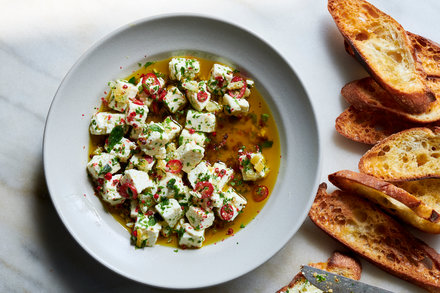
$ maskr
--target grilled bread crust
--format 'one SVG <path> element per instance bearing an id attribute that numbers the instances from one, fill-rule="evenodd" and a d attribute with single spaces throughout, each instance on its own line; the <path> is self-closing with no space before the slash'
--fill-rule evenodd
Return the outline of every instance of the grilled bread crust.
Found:
<path id="1" fill-rule="evenodd" d="M 370 74 L 391 96 L 407 113 L 422 113 L 428 110 L 435 97 L 431 90 L 426 84 L 426 74 L 416 56 L 414 47 L 402 26 L 391 17 L 364 0 L 328 0 L 328 9 L 341 33 L 344 37 L 354 55 Z"/>
<path id="2" fill-rule="evenodd" d="M 338 116 L 335 122 L 335 128 L 337 132 L 349 139 L 361 143 L 373 145 L 379 142 L 389 136 L 402 130 L 419 126 L 420 124 L 413 123 L 402 120 L 398 116 L 380 111 L 376 111 L 367 109 L 362 111 L 357 109 L 353 106 L 350 106 Z"/>
<path id="3" fill-rule="evenodd" d="M 342 190 L 358 195 L 378 204 L 388 212 L 422 231 L 429 233 L 440 234 L 440 205 L 430 200 L 425 200 L 425 198 L 432 199 L 432 194 L 423 197 L 416 194 L 412 194 L 406 190 L 397 186 L 372 176 L 347 170 L 342 170 L 328 176 L 329 181 Z M 440 193 L 437 193 L 437 199 L 440 200 Z"/>
<path id="4" fill-rule="evenodd" d="M 314 202 L 308 215 L 314 223 L 326 233 L 369 261 L 392 274 L 424 288 L 431 292 L 440 292 L 440 256 L 437 252 L 422 241 L 408 233 L 397 221 L 370 202 L 350 193 L 338 190 L 329 195 L 326 190 L 326 184 L 322 183 L 319 188 Z"/>

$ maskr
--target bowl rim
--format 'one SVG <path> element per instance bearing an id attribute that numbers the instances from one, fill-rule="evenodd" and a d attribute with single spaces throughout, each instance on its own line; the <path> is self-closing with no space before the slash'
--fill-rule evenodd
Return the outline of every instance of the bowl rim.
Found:
<path id="1" fill-rule="evenodd" d="M 180 289 L 193 289 L 204 288 L 222 284 L 242 276 L 252 271 L 261 266 L 281 250 L 293 237 L 303 224 L 307 217 L 308 212 L 314 200 L 314 190 L 316 190 L 321 177 L 322 169 L 322 161 L 321 134 L 313 101 L 310 99 L 310 95 L 301 78 L 283 55 L 274 47 L 260 36 L 246 28 L 220 17 L 199 13 L 183 12 L 181 13 L 165 13 L 138 19 L 132 22 L 127 23 L 117 28 L 106 34 L 93 44 L 85 51 L 81 55 L 67 72 L 61 81 L 59 86 L 51 102 L 45 121 L 42 145 L 43 167 L 46 184 L 50 195 L 51 200 L 59 217 L 70 234 L 81 247 L 91 256 L 100 263 L 109 269 L 128 279 L 157 288 Z M 216 282 L 211 283 L 199 286 L 176 287 L 148 282 L 128 275 L 96 254 L 74 231 L 61 211 L 60 207 L 52 195 L 54 188 L 48 176 L 48 168 L 47 157 L 51 155 L 47 153 L 47 130 L 51 115 L 53 113 L 55 101 L 59 98 L 58 93 L 65 87 L 65 83 L 88 56 L 104 43 L 117 35 L 133 26 L 135 26 L 153 21 L 170 18 L 179 18 L 179 17 L 199 19 L 218 22 L 224 24 L 234 27 L 255 38 L 266 46 L 276 54 L 289 68 L 294 74 L 301 86 L 307 99 L 313 116 L 312 119 L 314 123 L 316 134 L 316 147 L 318 157 L 316 161 L 316 172 L 311 188 L 311 192 L 303 213 L 298 216 L 303 221 L 299 221 L 295 228 L 290 230 L 283 239 L 282 243 L 277 246 L 270 255 L 256 263 L 240 274 L 232 278 L 220 279 Z"/>

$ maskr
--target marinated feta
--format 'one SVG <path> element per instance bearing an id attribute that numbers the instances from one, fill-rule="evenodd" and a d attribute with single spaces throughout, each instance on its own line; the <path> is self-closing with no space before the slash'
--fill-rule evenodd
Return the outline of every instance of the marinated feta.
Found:
<path id="1" fill-rule="evenodd" d="M 120 112 L 124 112 L 126 110 L 128 103 L 130 99 L 134 99 L 138 93 L 138 87 L 132 84 L 125 80 L 117 80 L 109 82 L 109 84 L 111 91 L 110 97 L 108 102 L 108 106 L 113 109 Z"/>
<path id="2" fill-rule="evenodd" d="M 185 128 L 189 129 L 193 129 L 193 130 L 202 132 L 211 133 L 215 131 L 216 123 L 216 118 L 214 114 L 210 113 L 205 113 L 193 110 L 188 110 L 186 118 L 186 121 Z"/>
<path id="3" fill-rule="evenodd" d="M 87 165 L 88 170 L 93 179 L 103 178 L 108 173 L 115 174 L 121 167 L 118 160 L 116 156 L 111 154 L 105 153 L 101 153 L 100 155 L 96 155 L 91 159 Z"/>
<path id="4" fill-rule="evenodd" d="M 105 112 L 100 112 L 93 114 L 90 125 L 89 130 L 92 135 L 108 135 L 112 131 L 115 126 L 120 125 L 125 126 L 125 120 L 126 116 L 125 114 L 121 114 Z"/>
<path id="5" fill-rule="evenodd" d="M 178 57 L 176 58 L 172 58 L 170 62 L 169 61 L 169 66 L 170 78 L 178 81 L 191 80 L 196 78 L 200 71 L 200 66 L 199 62 L 195 59 Z"/>

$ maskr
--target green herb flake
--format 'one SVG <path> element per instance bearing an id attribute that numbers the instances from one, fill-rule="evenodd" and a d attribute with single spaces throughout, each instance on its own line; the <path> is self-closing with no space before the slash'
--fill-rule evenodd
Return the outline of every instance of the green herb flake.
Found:
<path id="1" fill-rule="evenodd" d="M 149 62 L 151 61 L 147 62 L 144 64 L 144 68 L 147 68 L 152 65 L 156 63 L 154 62 Z"/>
<path id="2" fill-rule="evenodd" d="M 136 85 L 136 81 L 135 77 L 131 77 L 128 81 L 130 83 L 134 85 Z"/>
<path id="3" fill-rule="evenodd" d="M 108 147 L 107 145 L 108 150 L 112 150 L 115 145 L 120 142 L 123 137 L 124 133 L 124 128 L 122 125 L 118 125 L 114 127 L 111 132 L 108 139 Z"/>

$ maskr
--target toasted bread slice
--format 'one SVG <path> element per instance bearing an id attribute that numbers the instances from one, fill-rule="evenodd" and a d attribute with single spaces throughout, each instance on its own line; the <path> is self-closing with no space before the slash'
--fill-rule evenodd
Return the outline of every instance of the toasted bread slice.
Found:
<path id="1" fill-rule="evenodd" d="M 422 241 L 409 234 L 398 222 L 370 202 L 350 193 L 337 190 L 331 194 L 326 193 L 326 184 L 322 183 L 319 188 L 314 202 L 308 215 L 314 223 L 325 232 L 352 250 L 383 269 L 400 278 L 407 280 L 432 292 L 440 292 L 440 256 L 437 252 Z"/>
<path id="2" fill-rule="evenodd" d="M 338 133 L 354 141 L 366 144 L 374 145 L 375 144 L 389 136 L 402 130 L 419 126 L 417 124 L 405 121 L 392 114 L 386 113 L 379 111 L 365 110 L 361 111 L 356 109 L 354 106 L 351 106 L 338 116 L 335 122 L 335 127 Z"/>
<path id="3" fill-rule="evenodd" d="M 407 31 L 406 33 L 410 40 L 414 48 L 416 55 L 420 61 L 423 69 L 428 79 L 436 78 L 440 78 L 440 45 L 433 41 L 425 38 L 421 36 Z M 344 42 L 344 46 L 347 53 L 355 58 L 355 54 L 350 45 L 345 39 Z"/>
<path id="4" fill-rule="evenodd" d="M 312 263 L 308 265 L 334 273 L 356 280 L 360 280 L 362 268 L 360 262 L 356 259 L 352 257 L 338 252 L 334 252 L 332 256 L 326 262 L 320 263 Z M 277 293 L 294 292 L 323 292 L 317 288 L 307 281 L 301 272 L 299 272 L 288 285 L 284 287 L 277 291 Z"/>
<path id="5" fill-rule="evenodd" d="M 380 205 L 388 212 L 398 217 L 413 226 L 425 232 L 439 234 L 440 232 L 440 216 L 438 211 L 440 206 L 439 204 L 431 205 L 432 201 L 426 202 L 415 194 L 411 194 L 407 191 L 392 184 L 372 176 L 347 170 L 342 170 L 328 176 L 330 182 L 341 189 L 348 192 L 359 195 Z M 440 201 L 440 192 L 437 197 Z M 431 199 L 433 196 L 426 196 Z"/>
<path id="6" fill-rule="evenodd" d="M 407 31 L 407 35 L 408 35 L 412 43 L 415 50 L 416 55 L 420 60 L 423 68 L 428 78 L 440 78 L 440 45 L 433 41 L 425 38 L 421 36 Z"/>
<path id="7" fill-rule="evenodd" d="M 440 127 L 435 127 L 432 129 L 423 127 L 407 129 L 392 135 L 375 145 L 367 152 L 363 156 L 360 160 L 358 167 L 361 172 L 370 175 L 392 182 L 422 179 L 427 178 L 440 178 Z"/>
<path id="8" fill-rule="evenodd" d="M 359 110 L 378 110 L 391 113 L 403 119 L 416 123 L 432 123 L 440 120 L 440 99 L 433 102 L 425 113 L 415 114 L 406 113 L 393 99 L 391 95 L 386 91 L 370 77 L 369 77 L 353 81 L 347 84 L 342 88 L 341 93 L 345 100 Z M 440 95 L 440 79 L 430 79 L 426 81 L 434 91 Z"/>
<path id="9" fill-rule="evenodd" d="M 426 75 L 420 63 L 416 57 L 414 48 L 405 31 L 398 22 L 366 1 L 362 0 L 328 0 L 328 9 L 340 31 L 351 48 L 355 56 L 377 82 L 390 93 L 397 103 L 408 113 L 422 113 L 428 110 L 430 103 L 434 101 L 435 97 L 425 82 Z"/>

